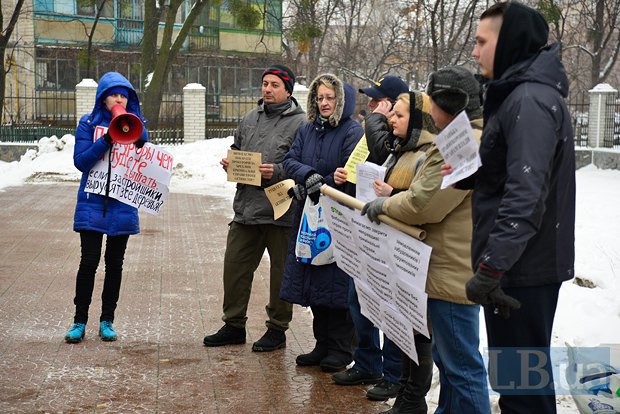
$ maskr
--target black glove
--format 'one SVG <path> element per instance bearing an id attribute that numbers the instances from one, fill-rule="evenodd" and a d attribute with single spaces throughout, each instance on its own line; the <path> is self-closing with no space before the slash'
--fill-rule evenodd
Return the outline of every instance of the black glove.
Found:
<path id="1" fill-rule="evenodd" d="M 290 188 L 287 192 L 287 193 L 289 197 L 297 200 L 302 201 L 305 199 L 306 195 L 306 190 L 304 186 L 299 184 L 297 184 Z"/>
<path id="2" fill-rule="evenodd" d="M 380 220 L 378 219 L 378 215 L 383 214 L 382 207 L 384 203 L 389 197 L 379 197 L 374 200 L 365 204 L 362 209 L 361 212 L 362 215 L 367 215 L 368 219 L 380 225 Z"/>
<path id="3" fill-rule="evenodd" d="M 106 132 L 103 136 L 104 141 L 109 145 L 113 145 L 113 142 L 111 137 L 109 133 L 110 132 Z"/>
<path id="4" fill-rule="evenodd" d="M 500 286 L 500 281 L 502 274 L 491 269 L 483 264 L 478 269 L 470 280 L 466 284 L 465 288 L 467 297 L 470 301 L 483 305 L 492 305 L 496 308 L 495 312 L 505 319 L 509 318 L 511 310 L 516 310 L 521 307 L 521 303 L 514 298 L 505 294 Z"/>
<path id="5" fill-rule="evenodd" d="M 135 146 L 139 149 L 141 149 L 144 145 L 147 142 L 141 138 L 135 142 Z"/>
<path id="6" fill-rule="evenodd" d="M 307 195 L 315 205 L 319 202 L 320 192 L 321 186 L 325 183 L 324 178 L 320 174 L 316 173 L 312 173 L 306 178 L 305 183 L 305 187 Z"/>

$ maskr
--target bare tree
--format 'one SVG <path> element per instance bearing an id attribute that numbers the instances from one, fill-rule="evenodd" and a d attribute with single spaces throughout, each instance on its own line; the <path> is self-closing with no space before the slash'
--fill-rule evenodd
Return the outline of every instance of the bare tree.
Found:
<path id="1" fill-rule="evenodd" d="M 22 9 L 25 0 L 17 0 L 14 7 L 10 18 L 5 28 L 4 25 L 4 9 L 6 6 L 6 2 L 0 4 L 0 66 L 0 121 L 3 117 L 5 93 L 6 78 L 7 74 L 11 67 L 9 64 L 8 69 L 4 68 L 5 57 L 8 44 L 16 26 L 18 18 Z"/>
<path id="2" fill-rule="evenodd" d="M 91 74 L 92 60 L 93 38 L 98 24 L 102 15 L 105 5 L 108 0 L 78 0 L 78 3 L 84 6 L 92 6 L 95 10 L 95 16 L 94 21 L 89 29 L 84 21 L 78 20 L 82 25 L 88 40 L 87 43 L 87 48 L 84 52 L 84 55 L 80 56 L 85 62 L 86 70 L 86 78 L 92 78 Z"/>
<path id="3" fill-rule="evenodd" d="M 330 30 L 329 29 L 336 12 L 340 0 L 291 0 L 290 7 L 293 17 L 288 19 L 288 27 L 284 29 L 288 42 L 284 44 L 288 57 L 295 57 L 297 71 L 311 78 L 318 74 L 323 56 L 323 48 Z"/>
<path id="4" fill-rule="evenodd" d="M 171 0 L 164 10 L 157 11 L 161 3 L 156 0 L 146 0 L 145 5 L 145 37 L 150 36 L 142 44 L 141 50 L 143 58 L 142 76 L 146 86 L 143 97 L 144 109 L 144 116 L 149 120 L 151 129 L 156 129 L 157 127 L 164 85 L 173 62 L 186 39 L 191 27 L 203 8 L 208 4 L 210 0 L 196 0 L 193 5 L 175 39 L 173 40 L 174 25 L 179 8 L 185 2 L 181 0 Z M 163 12 L 165 23 L 160 48 L 156 48 L 158 21 Z M 151 77 L 147 82 L 146 77 L 152 73 Z M 152 33 L 154 27 L 156 33 Z"/>

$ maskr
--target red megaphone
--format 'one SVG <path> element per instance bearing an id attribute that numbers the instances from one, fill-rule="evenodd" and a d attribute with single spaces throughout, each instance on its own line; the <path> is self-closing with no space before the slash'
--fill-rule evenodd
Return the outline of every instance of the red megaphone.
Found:
<path id="1" fill-rule="evenodd" d="M 116 104 L 111 109 L 111 111 L 113 118 L 110 123 L 108 130 L 112 140 L 120 144 L 131 144 L 136 142 L 141 137 L 143 129 L 143 125 L 139 117 L 131 113 L 127 113 L 125 108 L 120 104 Z"/>

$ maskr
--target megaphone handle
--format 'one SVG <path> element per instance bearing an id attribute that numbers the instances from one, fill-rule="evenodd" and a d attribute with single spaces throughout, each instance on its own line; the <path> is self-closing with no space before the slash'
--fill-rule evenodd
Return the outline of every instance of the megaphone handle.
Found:
<path id="1" fill-rule="evenodd" d="M 111 145 L 109 150 L 108 157 L 108 172 L 106 181 L 105 196 L 104 200 L 103 217 L 105 218 L 107 210 L 108 203 L 109 197 L 109 193 L 111 177 L 110 178 L 111 172 L 111 161 L 112 149 L 114 145 Z"/>

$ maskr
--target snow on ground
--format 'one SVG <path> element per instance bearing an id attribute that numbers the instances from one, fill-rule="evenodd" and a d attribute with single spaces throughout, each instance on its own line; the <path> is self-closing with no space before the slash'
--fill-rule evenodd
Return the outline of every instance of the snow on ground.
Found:
<path id="1" fill-rule="evenodd" d="M 561 289 L 554 329 L 553 346 L 563 347 L 566 343 L 575 346 L 596 346 L 600 344 L 620 344 L 620 239 L 619 225 L 620 219 L 620 171 L 599 169 L 591 165 L 577 171 L 576 252 L 576 277 L 590 284 L 591 288 L 583 287 L 571 282 L 565 283 Z M 173 155 L 175 160 L 170 190 L 176 192 L 221 196 L 231 201 L 235 190 L 235 185 L 226 181 L 226 175 L 219 165 L 219 160 L 224 157 L 232 142 L 232 137 L 221 139 L 213 139 L 185 145 L 164 147 Z M 0 201 L 2 189 L 30 182 L 78 181 L 81 175 L 72 164 L 74 137 L 67 135 L 59 139 L 55 137 L 40 139 L 38 151 L 30 150 L 18 161 L 9 163 L 0 161 Z M 564 414 L 578 412 L 569 395 L 558 395 L 558 412 Z M 481 349 L 486 346 L 483 317 L 481 319 Z M 438 394 L 438 387 L 435 379 L 430 397 L 435 402 Z"/>

